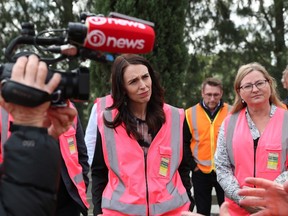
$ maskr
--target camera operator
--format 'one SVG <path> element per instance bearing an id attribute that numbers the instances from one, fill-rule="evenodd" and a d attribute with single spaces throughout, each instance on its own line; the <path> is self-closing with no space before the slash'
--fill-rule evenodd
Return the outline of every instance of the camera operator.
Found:
<path id="1" fill-rule="evenodd" d="M 57 140 L 59 135 L 67 131 L 72 124 L 77 112 L 75 109 L 69 107 L 61 108 L 50 108 L 50 102 L 46 102 L 36 107 L 26 107 L 6 102 L 0 96 L 0 105 L 10 113 L 14 119 L 13 123 L 10 127 L 11 135 L 4 145 L 4 160 L 1 166 L 0 199 L 0 216 L 12 216 L 22 216 L 26 215 L 33 216 L 50 216 L 54 214 L 56 206 L 56 197 L 60 175 L 60 152 Z M 20 57 L 14 65 L 11 76 L 11 80 L 33 88 L 47 92 L 51 94 L 59 84 L 61 77 L 59 74 L 55 74 L 46 85 L 45 81 L 48 71 L 46 64 L 40 61 L 34 54 L 28 57 Z"/>

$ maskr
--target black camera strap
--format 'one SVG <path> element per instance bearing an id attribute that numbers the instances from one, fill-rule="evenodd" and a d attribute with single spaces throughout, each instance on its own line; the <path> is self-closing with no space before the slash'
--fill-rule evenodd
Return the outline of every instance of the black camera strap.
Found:
<path id="1" fill-rule="evenodd" d="M 50 95 L 46 92 L 39 89 L 33 88 L 11 80 L 2 80 L 1 94 L 5 101 L 8 102 L 24 106 L 31 107 L 35 107 L 43 103 L 51 100 L 51 95 Z"/>

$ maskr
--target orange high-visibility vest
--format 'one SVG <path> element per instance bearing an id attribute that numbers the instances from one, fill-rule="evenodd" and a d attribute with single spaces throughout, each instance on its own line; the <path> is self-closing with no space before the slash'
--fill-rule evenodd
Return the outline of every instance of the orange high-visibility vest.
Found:
<path id="1" fill-rule="evenodd" d="M 190 146 L 194 159 L 197 164 L 198 168 L 204 173 L 209 173 L 215 168 L 214 159 L 214 154 L 216 150 L 218 133 L 221 125 L 223 121 L 228 114 L 231 107 L 226 103 L 224 103 L 222 108 L 218 112 L 212 123 L 211 120 L 205 111 L 199 103 L 192 107 L 191 107 L 185 111 L 187 121 L 192 137 L 191 141 Z"/>
<path id="2" fill-rule="evenodd" d="M 224 123 L 224 131 L 226 139 L 227 150 L 231 163 L 234 167 L 234 174 L 239 184 L 240 188 L 246 186 L 245 181 L 245 177 L 256 177 L 268 179 L 273 181 L 281 173 L 287 170 L 287 163 L 288 159 L 287 154 L 288 148 L 287 144 L 288 140 L 288 134 L 286 129 L 288 128 L 288 112 L 281 108 L 278 108 L 267 125 L 264 131 L 261 135 L 258 142 L 257 148 L 255 153 L 253 139 L 247 121 L 245 114 L 245 109 L 243 109 L 237 113 L 228 116 Z M 229 212 L 231 216 L 238 215 L 250 215 L 247 211 L 242 208 L 232 200 L 225 198 L 230 203 L 229 208 Z M 254 152 L 256 157 L 254 162 Z M 240 131 L 242 132 L 235 133 L 235 131 Z"/>
<path id="3" fill-rule="evenodd" d="M 143 150 L 136 140 L 128 136 L 125 128 L 121 125 L 114 129 L 108 128 L 104 125 L 103 116 L 98 116 L 98 125 L 102 140 L 103 152 L 105 162 L 108 168 L 108 175 L 109 183 L 107 184 L 102 196 L 102 207 L 103 215 L 123 216 L 124 215 L 151 215 L 155 216 L 164 215 L 180 215 L 180 212 L 189 210 L 190 201 L 181 180 L 178 170 L 183 154 L 183 131 L 184 111 L 169 105 L 164 105 L 164 110 L 166 117 L 166 121 L 154 138 L 148 150 L 147 159 L 145 159 Z M 116 109 L 102 112 L 107 120 L 114 118 L 118 111 Z"/>

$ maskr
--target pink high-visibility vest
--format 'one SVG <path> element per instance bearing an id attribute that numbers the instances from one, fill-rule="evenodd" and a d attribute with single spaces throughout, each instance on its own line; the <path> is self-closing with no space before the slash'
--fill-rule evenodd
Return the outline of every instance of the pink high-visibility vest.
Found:
<path id="1" fill-rule="evenodd" d="M 104 125 L 103 116 L 98 116 L 98 125 L 102 140 L 104 159 L 108 169 L 108 175 L 109 183 L 107 184 L 102 196 L 102 207 L 103 215 L 123 216 L 126 215 L 151 215 L 155 216 L 164 215 L 180 215 L 180 212 L 189 210 L 190 201 L 181 180 L 178 170 L 179 165 L 182 159 L 183 151 L 183 132 L 184 110 L 173 107 L 169 105 L 164 105 L 164 110 L 166 117 L 166 121 L 161 128 L 153 140 L 148 150 L 147 159 L 145 159 L 143 150 L 136 140 L 128 136 L 126 131 L 122 124 L 115 129 L 108 128 Z M 101 112 L 107 120 L 112 120 L 119 111 L 115 110 Z"/>
<path id="2" fill-rule="evenodd" d="M 76 187 L 78 191 L 78 193 L 82 201 L 87 208 L 88 209 L 89 208 L 89 204 L 87 200 L 86 191 L 86 186 L 84 180 L 82 171 L 82 167 L 79 162 L 78 158 L 78 154 L 76 138 L 76 131 L 74 127 L 70 127 L 69 130 L 59 136 L 59 142 L 61 153 L 62 156 L 66 166 L 70 178 Z M 74 124 L 76 127 L 77 123 L 77 117 L 75 117 L 74 120 Z"/>
<path id="3" fill-rule="evenodd" d="M 249 128 L 244 109 L 237 113 L 228 116 L 224 124 L 224 129 L 226 140 L 228 154 L 232 164 L 235 167 L 234 174 L 239 183 L 240 187 L 247 186 L 252 186 L 250 185 L 246 185 L 244 181 L 246 177 L 258 177 L 267 179 L 272 181 L 281 173 L 287 170 L 287 165 L 288 135 L 287 131 L 288 125 L 288 112 L 281 108 L 277 108 L 277 109 L 267 125 L 264 131 L 261 135 L 255 153 L 253 139 Z M 226 198 L 230 203 L 229 210 L 230 216 L 239 215 L 251 215 L 233 201 L 227 198 Z M 254 160 L 254 152 L 255 154 L 255 163 Z"/>

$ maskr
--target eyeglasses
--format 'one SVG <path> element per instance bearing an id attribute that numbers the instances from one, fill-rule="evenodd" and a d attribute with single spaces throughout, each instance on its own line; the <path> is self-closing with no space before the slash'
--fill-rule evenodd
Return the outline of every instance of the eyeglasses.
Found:
<path id="1" fill-rule="evenodd" d="M 204 95 L 210 98 L 213 96 L 215 98 L 217 98 L 221 95 L 219 93 L 211 94 L 213 93 L 208 93 Z"/>
<path id="2" fill-rule="evenodd" d="M 251 83 L 245 84 L 241 86 L 240 85 L 240 89 L 241 89 L 246 92 L 252 92 L 253 88 L 253 86 L 257 87 L 259 90 L 265 87 L 266 86 L 266 82 L 268 82 L 268 80 L 261 80 L 257 81 L 257 82 L 253 84 Z"/>

